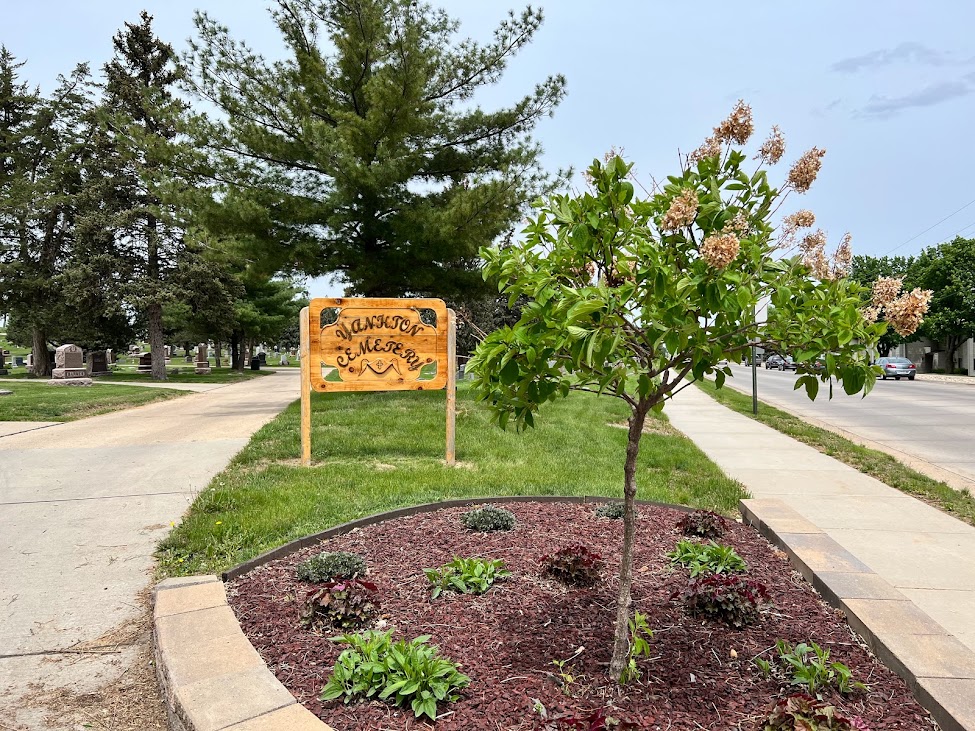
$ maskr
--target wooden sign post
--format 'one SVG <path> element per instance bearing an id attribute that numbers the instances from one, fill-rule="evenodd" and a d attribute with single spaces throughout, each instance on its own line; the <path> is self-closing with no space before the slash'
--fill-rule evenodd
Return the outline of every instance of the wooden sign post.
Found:
<path id="1" fill-rule="evenodd" d="M 301 464 L 311 465 L 311 390 L 325 392 L 447 389 L 446 462 L 451 467 L 455 461 L 456 376 L 456 316 L 440 299 L 384 299 L 320 298 L 312 300 L 300 313 L 301 363 Z M 436 318 L 436 326 L 421 320 L 421 310 L 431 310 Z"/>

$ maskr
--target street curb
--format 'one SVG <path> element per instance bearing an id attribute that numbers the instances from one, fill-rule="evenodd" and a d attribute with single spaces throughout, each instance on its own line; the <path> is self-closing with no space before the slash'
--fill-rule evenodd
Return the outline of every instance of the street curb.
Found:
<path id="1" fill-rule="evenodd" d="M 830 605 L 844 612 L 850 625 L 864 640 L 877 657 L 908 684 L 919 703 L 930 713 L 944 731 L 975 731 L 975 653 L 948 633 L 895 588 L 861 562 L 822 531 L 777 499 L 748 499 L 740 501 L 739 508 L 745 523 L 754 527 L 772 543 L 785 552 L 794 566 Z"/>

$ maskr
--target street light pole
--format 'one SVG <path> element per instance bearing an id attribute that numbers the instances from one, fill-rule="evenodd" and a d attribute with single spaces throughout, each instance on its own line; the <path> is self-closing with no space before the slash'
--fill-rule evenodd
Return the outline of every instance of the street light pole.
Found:
<path id="1" fill-rule="evenodd" d="M 758 411 L 757 384 L 757 366 L 756 362 L 757 352 L 757 346 L 753 343 L 751 347 L 752 382 L 752 406 L 753 414 L 757 415 Z"/>

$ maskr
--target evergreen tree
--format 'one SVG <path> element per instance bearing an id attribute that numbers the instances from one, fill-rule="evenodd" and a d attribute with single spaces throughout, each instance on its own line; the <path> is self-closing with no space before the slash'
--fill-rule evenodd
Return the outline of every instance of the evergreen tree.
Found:
<path id="1" fill-rule="evenodd" d="M 551 181 L 539 168 L 540 147 L 529 135 L 540 119 L 551 114 L 564 96 L 564 77 L 551 76 L 510 107 L 489 111 L 475 104 L 475 93 L 500 79 L 510 60 L 531 41 L 542 21 L 542 12 L 528 9 L 501 22 L 489 44 L 457 39 L 458 23 L 440 10 L 409 0 L 280 0 L 272 14 L 289 56 L 273 64 L 230 36 L 227 30 L 202 12 L 196 19 L 199 36 L 188 54 L 196 92 L 223 112 L 219 119 L 197 119 L 197 135 L 210 146 L 223 189 L 224 222 L 282 267 L 293 266 L 310 275 L 339 272 L 354 294 L 369 296 L 431 295 L 463 298 L 486 288 L 479 274 L 478 249 L 508 232 L 521 215 L 524 202 L 551 188 Z"/>

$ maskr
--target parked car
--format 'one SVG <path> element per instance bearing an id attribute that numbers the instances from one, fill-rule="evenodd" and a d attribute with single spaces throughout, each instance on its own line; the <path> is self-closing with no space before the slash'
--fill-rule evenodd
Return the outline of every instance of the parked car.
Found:
<path id="1" fill-rule="evenodd" d="M 883 370 L 882 375 L 878 376 L 884 380 L 892 377 L 896 380 L 900 380 L 902 376 L 914 381 L 916 373 L 916 366 L 913 362 L 906 358 L 898 357 L 882 357 L 876 362 Z"/>
<path id="2" fill-rule="evenodd" d="M 778 362 L 774 365 L 779 371 L 792 370 L 797 370 L 797 365 L 791 356 L 779 356 Z"/>
<path id="3" fill-rule="evenodd" d="M 783 356 L 776 354 L 771 354 L 766 358 L 765 363 L 765 369 L 778 368 L 780 362 L 784 360 Z"/>

